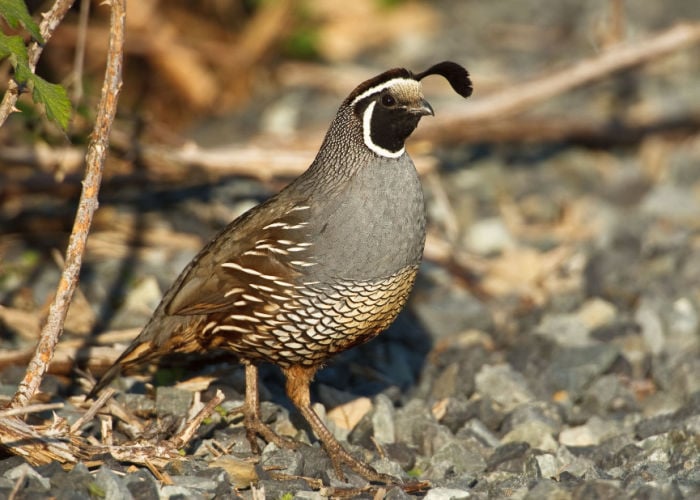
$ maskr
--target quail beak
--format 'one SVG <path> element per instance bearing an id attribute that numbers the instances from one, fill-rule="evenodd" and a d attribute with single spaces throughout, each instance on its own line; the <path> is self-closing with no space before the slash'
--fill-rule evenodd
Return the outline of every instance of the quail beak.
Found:
<path id="1" fill-rule="evenodd" d="M 408 111 L 413 114 L 421 116 L 431 115 L 434 116 L 434 111 L 430 104 L 424 99 L 422 99 L 414 106 L 409 106 Z"/>

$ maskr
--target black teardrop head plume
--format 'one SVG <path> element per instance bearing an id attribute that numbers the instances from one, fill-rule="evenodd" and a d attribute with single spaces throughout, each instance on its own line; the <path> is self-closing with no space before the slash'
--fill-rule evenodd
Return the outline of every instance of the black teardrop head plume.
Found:
<path id="1" fill-rule="evenodd" d="M 439 75 L 444 77 L 450 84 L 453 89 L 460 95 L 466 98 L 472 94 L 472 84 L 466 69 L 459 64 L 449 61 L 444 61 L 434 65 L 425 71 L 414 75 L 415 79 L 420 81 L 425 77 L 431 75 Z"/>

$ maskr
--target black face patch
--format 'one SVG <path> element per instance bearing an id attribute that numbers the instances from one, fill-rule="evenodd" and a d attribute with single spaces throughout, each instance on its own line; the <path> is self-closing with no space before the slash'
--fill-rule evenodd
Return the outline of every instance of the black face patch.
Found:
<path id="1" fill-rule="evenodd" d="M 373 144 L 392 153 L 396 153 L 400 151 L 404 148 L 404 142 L 417 126 L 421 117 L 419 114 L 411 113 L 407 111 L 404 107 L 398 105 L 393 97 L 387 93 L 379 96 L 371 112 L 372 113 L 369 125 L 369 136 Z"/>

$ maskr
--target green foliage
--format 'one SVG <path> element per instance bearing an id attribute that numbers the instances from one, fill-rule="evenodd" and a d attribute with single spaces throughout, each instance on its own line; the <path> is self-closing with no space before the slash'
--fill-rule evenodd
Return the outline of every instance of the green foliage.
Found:
<path id="1" fill-rule="evenodd" d="M 32 74 L 31 79 L 33 86 L 33 90 L 32 95 L 35 102 L 44 104 L 47 117 L 51 120 L 60 125 L 63 130 L 67 129 L 71 113 L 71 104 L 66 91 L 61 85 L 51 83 L 37 76 Z"/>
<path id="2" fill-rule="evenodd" d="M 157 370 L 154 376 L 154 384 L 158 387 L 171 385 L 180 380 L 184 377 L 185 371 L 183 367 L 173 367 L 171 368 L 161 368 Z"/>
<path id="3" fill-rule="evenodd" d="M 30 15 L 25 4 L 22 0 L 0 0 L 0 16 L 2 16 L 13 29 L 18 29 L 20 24 L 31 34 L 34 39 L 43 44 L 44 40 L 40 33 L 39 28 Z"/>
<path id="4" fill-rule="evenodd" d="M 104 489 L 99 485 L 95 482 L 91 482 L 86 486 L 88 486 L 88 490 L 91 497 L 101 498 L 105 498 L 106 497 L 106 493 Z"/>
<path id="5" fill-rule="evenodd" d="M 381 8 L 393 8 L 398 6 L 403 3 L 404 3 L 405 0 L 377 0 L 378 3 Z"/>
<path id="6" fill-rule="evenodd" d="M 293 500 L 295 494 L 288 492 L 286 493 L 285 493 L 280 496 L 280 500 Z"/>
<path id="7" fill-rule="evenodd" d="M 292 29 L 285 37 L 282 44 L 282 49 L 287 56 L 298 59 L 312 60 L 318 58 L 319 54 L 319 28 L 318 24 L 309 11 L 308 7 L 301 1 L 295 8 L 293 12 L 294 19 L 292 23 Z"/>
<path id="8" fill-rule="evenodd" d="M 31 88 L 34 102 L 43 105 L 48 119 L 58 124 L 64 131 L 67 129 L 71 113 L 71 104 L 66 91 L 62 86 L 47 81 L 33 73 L 29 66 L 27 49 L 21 36 L 8 36 L 0 31 L 0 60 L 8 58 L 14 69 L 14 79 L 20 87 L 27 86 Z M 25 4 L 22 0 L 0 0 L 0 17 L 4 18 L 11 27 L 16 29 L 21 25 L 40 43 L 44 42 L 37 25 L 30 16 Z"/>
<path id="9" fill-rule="evenodd" d="M 313 59 L 318 57 L 318 30 L 314 27 L 303 26 L 294 30 L 287 38 L 284 44 L 285 51 L 290 57 L 301 59 Z"/>
<path id="10" fill-rule="evenodd" d="M 419 468 L 415 467 L 407 471 L 407 475 L 412 478 L 418 478 L 422 474 L 422 470 Z"/>

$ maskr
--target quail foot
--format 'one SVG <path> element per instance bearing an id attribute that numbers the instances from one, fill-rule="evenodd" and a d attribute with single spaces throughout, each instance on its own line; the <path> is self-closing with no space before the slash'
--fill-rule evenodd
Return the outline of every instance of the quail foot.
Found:
<path id="1" fill-rule="evenodd" d="M 245 366 L 246 392 L 243 410 L 247 436 L 254 450 L 258 450 L 257 436 L 285 447 L 290 442 L 277 436 L 260 418 L 257 369 L 260 362 L 279 365 L 286 379 L 286 393 L 326 449 L 338 477 L 343 479 L 343 465 L 371 481 L 396 482 L 394 477 L 381 474 L 347 452 L 312 409 L 309 386 L 317 370 L 338 353 L 372 339 L 390 325 L 404 305 L 414 283 L 425 240 L 425 209 L 420 181 L 404 144 L 423 116 L 435 114 L 422 93 L 421 80 L 428 75 L 443 75 L 458 94 L 467 98 L 473 89 L 466 69 L 446 60 L 417 75 L 404 68 L 392 69 L 360 84 L 342 103 L 311 166 L 277 195 L 235 219 L 197 254 L 166 293 L 144 329 L 94 387 L 89 396 L 94 396 L 124 369 L 128 369 L 173 352 L 194 353 L 220 349 L 232 351 Z"/>

